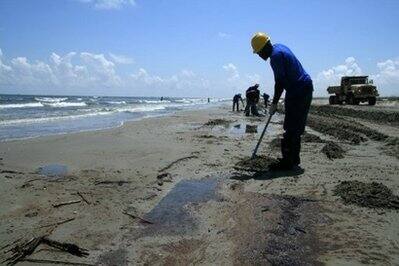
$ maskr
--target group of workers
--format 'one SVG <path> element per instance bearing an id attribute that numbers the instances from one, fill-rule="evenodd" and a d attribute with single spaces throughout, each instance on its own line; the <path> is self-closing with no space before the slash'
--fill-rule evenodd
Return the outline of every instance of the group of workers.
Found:
<path id="1" fill-rule="evenodd" d="M 260 97 L 259 84 L 255 84 L 254 86 L 249 87 L 246 91 L 245 115 L 248 116 L 251 114 L 255 116 L 259 116 L 257 105 L 259 103 Z M 241 94 L 235 94 L 233 98 L 233 112 L 236 111 L 240 111 L 239 104 L 240 100 L 244 107 L 244 103 Z M 269 100 L 270 96 L 268 94 L 264 93 L 262 96 L 264 101 L 264 105 L 266 109 L 270 101 Z"/>
<path id="2" fill-rule="evenodd" d="M 270 63 L 274 76 L 275 83 L 274 88 L 274 95 L 268 110 L 269 115 L 273 116 L 277 110 L 277 105 L 284 90 L 285 90 L 284 105 L 284 111 L 285 115 L 283 124 L 284 132 L 281 142 L 281 148 L 282 158 L 279 158 L 278 162 L 268 168 L 273 171 L 286 170 L 291 170 L 300 164 L 301 136 L 304 132 L 313 92 L 313 85 L 312 80 L 296 57 L 290 49 L 284 45 L 280 44 L 272 44 L 269 35 L 259 32 L 252 37 L 251 44 L 254 53 L 266 62 L 270 57 Z M 246 90 L 246 102 L 245 113 L 247 116 L 251 113 L 254 115 L 259 115 L 257 108 L 260 96 L 259 84 L 256 84 Z M 239 111 L 239 101 L 243 102 L 242 95 L 238 94 L 233 97 L 233 109 Z M 269 96 L 264 93 L 265 105 L 266 109 L 268 105 Z"/>

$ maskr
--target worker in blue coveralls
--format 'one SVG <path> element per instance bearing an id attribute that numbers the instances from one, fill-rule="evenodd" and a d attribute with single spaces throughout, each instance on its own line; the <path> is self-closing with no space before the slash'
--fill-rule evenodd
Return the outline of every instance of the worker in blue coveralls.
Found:
<path id="1" fill-rule="evenodd" d="M 274 97 L 269 109 L 269 115 L 273 115 L 276 111 L 279 100 L 284 90 L 286 91 L 285 96 L 285 115 L 283 127 L 285 131 L 281 143 L 281 147 L 282 157 L 274 164 L 269 167 L 270 170 L 291 170 L 300 164 L 300 158 L 301 136 L 304 132 L 307 118 L 312 99 L 313 89 L 313 84 L 311 78 L 306 72 L 297 58 L 289 48 L 281 44 L 272 44 L 269 36 L 261 31 L 253 35 L 251 42 L 253 53 L 258 54 L 265 61 L 270 57 L 270 64 L 274 74 L 275 83 L 274 90 Z"/>

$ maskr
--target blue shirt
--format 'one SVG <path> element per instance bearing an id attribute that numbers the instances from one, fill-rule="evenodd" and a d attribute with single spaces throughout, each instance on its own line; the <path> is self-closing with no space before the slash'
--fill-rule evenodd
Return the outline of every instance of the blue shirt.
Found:
<path id="1" fill-rule="evenodd" d="M 301 96 L 305 95 L 313 90 L 312 85 L 312 81 L 310 77 L 306 72 L 299 61 L 292 52 L 289 48 L 281 44 L 274 44 L 272 52 L 270 58 L 270 64 L 272 69 L 274 73 L 275 81 L 282 83 L 286 92 L 286 97 L 290 97 Z"/>

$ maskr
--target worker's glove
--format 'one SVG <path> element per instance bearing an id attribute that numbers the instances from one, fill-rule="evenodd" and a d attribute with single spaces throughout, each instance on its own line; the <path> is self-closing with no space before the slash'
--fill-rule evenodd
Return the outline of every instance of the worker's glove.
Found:
<path id="1" fill-rule="evenodd" d="M 272 103 L 269 108 L 269 115 L 274 115 L 277 110 L 277 104 Z"/>

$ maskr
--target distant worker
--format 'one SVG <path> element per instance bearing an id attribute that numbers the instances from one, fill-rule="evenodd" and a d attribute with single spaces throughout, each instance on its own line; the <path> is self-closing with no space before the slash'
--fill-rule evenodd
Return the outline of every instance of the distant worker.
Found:
<path id="1" fill-rule="evenodd" d="M 165 98 L 161 97 L 160 101 L 164 101 L 162 100 Z"/>
<path id="2" fill-rule="evenodd" d="M 253 37 L 251 41 L 253 52 L 257 54 L 265 61 L 270 57 L 270 64 L 274 74 L 275 83 L 273 100 L 268 112 L 271 116 L 276 112 L 278 102 L 284 90 L 286 91 L 285 98 L 285 115 L 283 127 L 285 131 L 281 144 L 282 159 L 279 159 L 278 163 L 271 165 L 270 170 L 290 170 L 300 164 L 300 158 L 301 136 L 304 132 L 309 109 L 312 100 L 313 88 L 313 84 L 311 78 L 306 72 L 299 61 L 288 47 L 281 44 L 272 44 L 268 35 L 259 31 Z"/>
<path id="3" fill-rule="evenodd" d="M 261 96 L 263 96 L 265 108 L 268 106 L 270 96 L 266 93 L 262 93 L 264 94 Z"/>
<path id="4" fill-rule="evenodd" d="M 207 102 L 210 103 L 210 98 L 207 98 Z"/>
<path id="5" fill-rule="evenodd" d="M 259 114 L 257 110 L 257 105 L 259 101 L 260 96 L 260 92 L 258 88 L 259 86 L 259 84 L 255 84 L 254 86 L 249 87 L 246 91 L 246 100 L 245 115 L 248 116 L 249 116 L 251 112 L 253 116 L 259 116 Z"/>
<path id="6" fill-rule="evenodd" d="M 241 101 L 241 102 L 244 107 L 244 103 L 243 100 L 241 96 L 241 94 L 236 94 L 235 96 L 234 94 L 233 101 L 233 112 L 235 111 L 235 107 L 236 107 L 236 111 L 240 111 L 239 105 L 239 101 Z"/>

